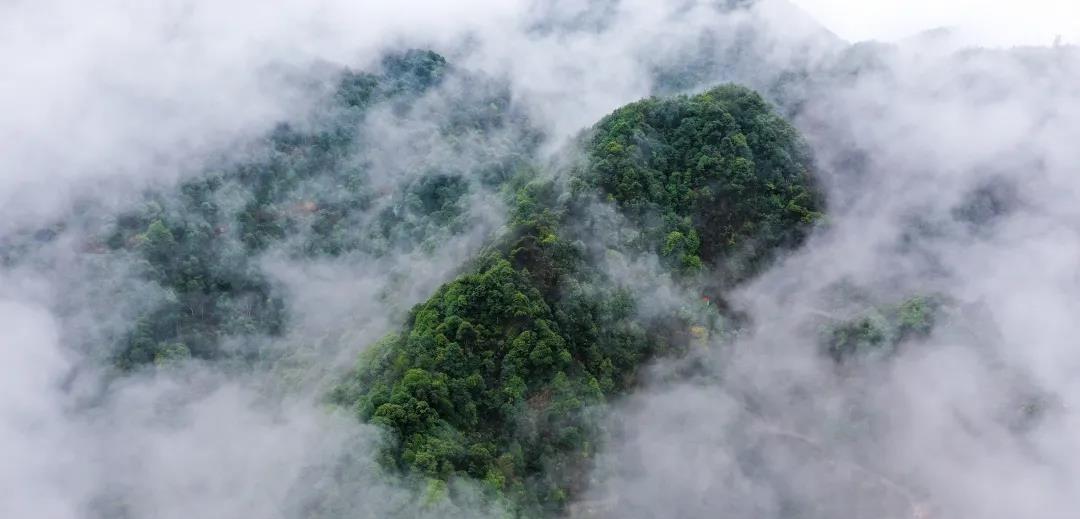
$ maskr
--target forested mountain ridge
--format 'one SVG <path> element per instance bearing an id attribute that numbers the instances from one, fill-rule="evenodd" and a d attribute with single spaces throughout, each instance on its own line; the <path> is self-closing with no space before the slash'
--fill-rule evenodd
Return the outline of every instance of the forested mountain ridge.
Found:
<path id="1" fill-rule="evenodd" d="M 109 358 L 122 371 L 179 366 L 190 360 L 288 369 L 296 352 L 263 347 L 292 328 L 289 294 L 265 269 L 264 259 L 275 255 L 302 262 L 328 258 L 378 258 L 402 254 L 439 255 L 441 246 L 483 224 L 476 210 L 495 199 L 506 205 L 507 223 L 482 239 L 472 258 L 449 270 L 461 273 L 408 313 L 400 329 L 375 342 L 341 346 L 346 350 L 362 350 L 356 370 L 330 392 L 330 401 L 388 434 L 379 459 L 387 478 L 402 477 L 425 488 L 423 499 L 430 504 L 458 502 L 453 480 L 478 481 L 482 500 L 518 517 L 559 516 L 585 491 L 596 453 L 605 444 L 604 407 L 632 389 L 650 359 L 676 358 L 736 331 L 737 320 L 723 304 L 724 294 L 803 242 L 824 212 L 823 196 L 815 184 L 812 157 L 798 133 L 756 92 L 728 84 L 698 94 L 646 99 L 621 107 L 582 133 L 551 160 L 537 154 L 542 135 L 513 103 L 505 84 L 455 68 L 430 50 L 385 56 L 374 73 L 344 70 L 308 123 L 279 125 L 250 153 L 171 188 L 147 191 L 135 209 L 108 219 L 81 247 L 85 255 L 128 260 L 152 294 L 130 326 L 116 336 Z M 641 292 L 605 266 L 612 257 L 645 265 L 653 261 L 678 290 L 696 294 L 690 304 L 645 311 Z M 21 251 L 48 236 L 6 246 L 8 261 L 19 262 Z M 339 505 L 323 504 L 312 508 L 333 516 Z"/>
<path id="2" fill-rule="evenodd" d="M 1068 519 L 1080 505 L 1079 319 L 1080 195 L 1080 47 L 1049 6 L 1010 6 L 957 15 L 962 24 L 893 40 L 920 16 L 890 17 L 886 5 L 836 11 L 802 0 L 510 0 L 382 2 L 100 2 L 0 2 L 0 105 L 0 375 L 0 518 L 55 519 L 691 519 L 717 517 L 736 519 Z"/>
<path id="3" fill-rule="evenodd" d="M 520 515 L 539 516 L 563 513 L 568 502 L 582 491 L 593 454 L 603 440 L 600 422 L 603 404 L 631 387 L 639 369 L 656 355 L 673 355 L 724 327 L 716 308 L 705 304 L 702 311 L 648 317 L 638 312 L 639 296 L 597 265 L 596 254 L 657 255 L 680 282 L 699 291 L 720 289 L 746 279 L 778 253 L 799 245 L 820 214 L 822 198 L 813 185 L 810 156 L 796 134 L 758 95 L 741 87 L 725 86 L 694 96 L 645 100 L 619 109 L 583 135 L 573 152 L 583 155 L 563 172 L 563 181 L 537 179 L 519 188 L 511 206 L 512 224 L 505 237 L 470 269 L 413 310 L 403 329 L 384 338 L 361 356 L 356 375 L 335 391 L 334 400 L 392 432 L 384 463 L 442 489 L 451 476 L 483 479 L 490 495 Z M 641 234 L 631 242 L 604 244 L 590 235 L 604 228 L 589 228 L 591 206 L 611 203 Z"/>
<path id="4" fill-rule="evenodd" d="M 771 103 L 749 88 L 727 84 L 693 94 L 646 98 L 619 108 L 579 134 L 552 158 L 539 155 L 542 136 L 502 82 L 455 68 L 435 52 L 416 50 L 384 57 L 372 73 L 342 70 L 309 121 L 277 125 L 253 150 L 174 186 L 146 191 L 133 209 L 109 218 L 78 247 L 93 262 L 131 261 L 134 276 L 153 289 L 131 324 L 111 337 L 107 360 L 122 372 L 181 366 L 192 360 L 248 369 L 268 368 L 288 379 L 300 337 L 269 349 L 292 328 L 289 294 L 266 269 L 265 259 L 279 256 L 298 262 L 344 259 L 371 261 L 407 254 L 436 258 L 447 243 L 484 228 L 461 263 L 442 265 L 450 280 L 429 293 L 381 339 L 342 344 L 343 351 L 361 351 L 357 365 L 328 391 L 331 404 L 385 433 L 377 452 L 381 478 L 423 489 L 417 499 L 427 511 L 479 501 L 513 517 L 563 516 L 588 493 L 598 454 L 608 441 L 607 408 L 633 391 L 652 360 L 692 357 L 704 348 L 724 348 L 740 331 L 742 316 L 727 306 L 726 296 L 802 245 L 824 218 L 826 207 L 810 147 Z M 816 344 L 839 369 L 891 355 L 903 343 L 927 338 L 942 310 L 942 299 L 918 296 L 883 306 L 865 302 L 860 313 L 822 318 Z M 625 271 L 609 269 L 614 262 L 650 269 L 645 283 L 667 283 L 688 297 L 676 303 L 653 301 Z M 335 517 L 347 506 L 346 482 L 336 481 L 310 498 L 310 517 Z M 4 243 L 3 261 L 16 265 L 58 232 L 48 228 Z"/>

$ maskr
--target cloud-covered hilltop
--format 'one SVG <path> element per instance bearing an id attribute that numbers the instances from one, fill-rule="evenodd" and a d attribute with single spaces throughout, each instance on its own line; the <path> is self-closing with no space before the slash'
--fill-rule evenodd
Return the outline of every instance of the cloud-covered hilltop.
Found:
<path id="1" fill-rule="evenodd" d="M 0 409 L 0 516 L 35 518 L 650 517 L 1067 517 L 1075 507 L 1080 470 L 1073 438 L 1078 239 L 1075 212 L 1080 54 L 1072 45 L 981 49 L 945 30 L 895 42 L 845 42 L 785 1 L 620 0 L 361 4 L 354 2 L 169 2 L 152 6 L 48 0 L 0 6 L 0 109 L 0 309 L 2 366 Z"/>

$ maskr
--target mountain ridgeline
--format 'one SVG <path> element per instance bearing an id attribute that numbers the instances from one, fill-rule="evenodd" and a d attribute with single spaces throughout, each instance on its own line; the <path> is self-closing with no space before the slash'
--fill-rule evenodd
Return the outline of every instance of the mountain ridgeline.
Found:
<path id="1" fill-rule="evenodd" d="M 388 432 L 381 461 L 393 471 L 427 482 L 429 497 L 455 499 L 447 483 L 455 478 L 481 480 L 485 494 L 518 516 L 558 516 L 584 490 L 593 458 L 603 441 L 603 405 L 632 388 L 647 360 L 680 354 L 729 325 L 715 305 L 642 313 L 642 295 L 601 265 L 605 253 L 634 258 L 656 256 L 675 282 L 700 293 L 721 291 L 749 278 L 782 251 L 799 246 L 823 211 L 822 197 L 813 184 L 809 152 L 795 130 L 777 115 L 759 95 L 739 86 L 722 86 L 697 95 L 645 100 L 619 108 L 571 144 L 569 165 L 536 179 L 523 179 L 511 196 L 511 220 L 508 230 L 457 277 L 413 309 L 403 327 L 364 351 L 353 375 L 333 392 L 333 400 Z M 612 207 L 636 233 L 630 241 L 611 240 L 594 212 L 602 206 Z"/>
<path id="2" fill-rule="evenodd" d="M 109 336 L 106 356 L 120 374 L 198 360 L 249 369 L 281 368 L 295 352 L 276 344 L 294 325 L 288 290 L 265 268 L 267 257 L 299 262 L 340 260 L 368 266 L 405 255 L 438 256 L 444 247 L 487 224 L 482 245 L 439 279 L 452 278 L 401 318 L 394 330 L 380 340 L 344 346 L 361 352 L 356 367 L 331 388 L 329 401 L 385 432 L 378 460 L 386 478 L 424 487 L 422 500 L 434 508 L 478 497 L 459 495 L 461 480 L 486 503 L 519 518 L 560 516 L 587 490 L 597 454 L 605 443 L 605 406 L 634 388 L 650 359 L 679 357 L 736 332 L 739 320 L 723 303 L 725 292 L 755 276 L 780 255 L 801 245 L 822 216 L 825 202 L 814 181 L 811 155 L 798 133 L 757 92 L 728 84 L 694 95 L 646 99 L 621 107 L 569 142 L 554 162 L 539 158 L 543 134 L 514 102 L 506 83 L 456 68 L 431 51 L 411 51 L 385 57 L 372 72 L 343 71 L 320 90 L 328 94 L 304 123 L 281 124 L 251 148 L 224 158 L 177 186 L 150 189 L 127 211 L 106 219 L 79 247 L 92 264 L 113 260 L 131 267 L 142 286 L 131 325 Z M 689 304 L 655 305 L 629 275 L 610 267 L 611 261 L 643 265 L 690 297 Z M 59 233 L 55 228 L 0 242 L 0 260 L 15 265 Z M 333 517 L 348 506 L 347 491 L 330 489 L 314 498 L 307 516 Z M 831 353 L 859 350 L 852 332 L 837 328 Z M 408 267 L 389 266 L 385 278 L 408 279 Z M 507 210 L 493 225 L 486 207 Z M 392 279 L 380 296 L 393 301 Z"/>
<path id="3" fill-rule="evenodd" d="M 0 308 L 3 316 L 0 427 L 4 458 L 0 518 L 140 519 L 580 519 L 725 518 L 796 519 L 1069 517 L 1078 500 L 1076 349 L 1076 198 L 1080 157 L 1080 45 L 1031 28 L 936 29 L 893 41 L 845 41 L 791 0 L 521 1 L 460 3 L 300 2 L 255 13 L 221 2 L 190 0 L 132 9 L 124 2 L 0 3 L 5 20 L 26 28 L 7 41 L 9 81 L 0 185 Z M 1031 23 L 1050 9 L 1022 6 Z"/>

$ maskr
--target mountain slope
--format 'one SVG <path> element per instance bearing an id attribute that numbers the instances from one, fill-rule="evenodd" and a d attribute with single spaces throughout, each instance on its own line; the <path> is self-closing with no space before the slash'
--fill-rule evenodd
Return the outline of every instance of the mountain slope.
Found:
<path id="1" fill-rule="evenodd" d="M 638 371 L 650 357 L 683 351 L 718 321 L 714 308 L 695 315 L 666 313 L 649 317 L 639 313 L 635 293 L 621 287 L 624 282 L 598 266 L 596 252 L 642 257 L 660 254 L 668 268 L 689 286 L 697 286 L 696 275 L 712 286 L 727 286 L 745 279 L 782 249 L 797 246 L 817 217 L 820 198 L 809 178 L 810 161 L 795 131 L 775 115 L 756 93 L 729 85 L 695 96 L 646 100 L 617 110 L 582 137 L 583 161 L 568 171 L 570 191 L 564 194 L 552 181 L 534 181 L 517 190 L 509 233 L 467 271 L 413 310 L 401 331 L 389 335 L 361 356 L 356 375 L 336 390 L 334 400 L 353 409 L 361 419 L 386 427 L 391 436 L 384 458 L 387 465 L 442 489 L 452 476 L 482 479 L 492 500 L 506 501 L 511 509 L 528 516 L 561 513 L 570 499 L 583 490 L 585 472 L 602 436 L 598 421 L 604 403 L 632 386 Z M 599 252 L 587 224 L 597 203 L 611 203 L 640 233 L 640 239 Z"/>

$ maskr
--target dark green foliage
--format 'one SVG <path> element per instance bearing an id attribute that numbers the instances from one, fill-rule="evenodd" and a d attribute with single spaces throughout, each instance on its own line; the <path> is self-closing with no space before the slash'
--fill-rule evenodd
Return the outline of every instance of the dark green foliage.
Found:
<path id="1" fill-rule="evenodd" d="M 737 86 L 723 86 L 693 97 L 652 98 L 628 105 L 603 119 L 586 138 L 587 165 L 581 175 L 588 184 L 596 186 L 646 231 L 647 245 L 669 261 L 674 269 L 691 274 L 703 264 L 725 267 L 734 282 L 758 272 L 777 249 L 797 246 L 805 237 L 824 204 L 809 178 L 810 154 L 794 129 L 774 112 L 758 94 Z"/>
<path id="2" fill-rule="evenodd" d="M 521 188 L 516 196 L 513 236 L 502 252 L 494 251 L 478 262 L 473 271 L 443 286 L 429 301 L 416 307 L 402 331 L 388 336 L 363 354 L 356 375 L 334 392 L 335 401 L 353 407 L 360 418 L 386 427 L 393 435 L 393 447 L 387 452 L 385 463 L 414 476 L 446 480 L 459 474 L 484 481 L 493 499 L 508 499 L 512 509 L 524 514 L 559 512 L 581 483 L 598 429 L 594 408 L 625 387 L 645 358 L 656 353 L 663 342 L 635 322 L 635 304 L 629 294 L 614 288 L 589 267 L 580 251 L 554 235 L 562 213 L 553 202 L 554 189 L 550 183 L 534 183 Z"/>

